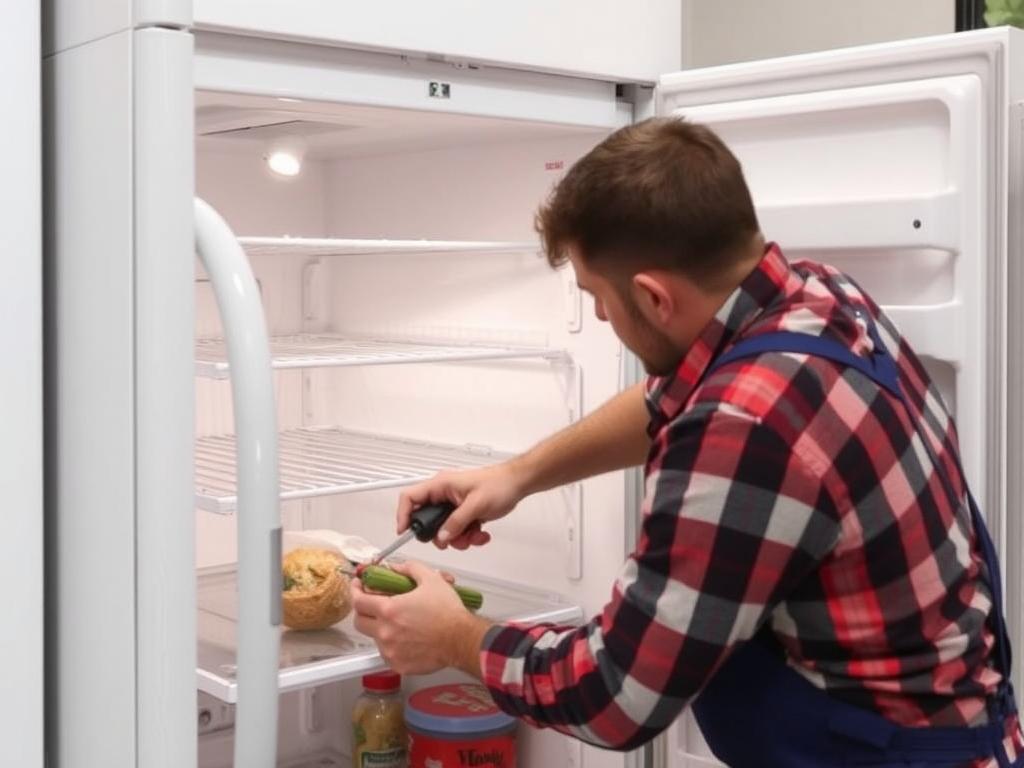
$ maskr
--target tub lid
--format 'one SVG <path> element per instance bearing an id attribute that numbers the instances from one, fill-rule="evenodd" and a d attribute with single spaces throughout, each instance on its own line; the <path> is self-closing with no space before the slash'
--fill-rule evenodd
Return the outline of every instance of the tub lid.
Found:
<path id="1" fill-rule="evenodd" d="M 506 729 L 514 724 L 515 719 L 501 711 L 495 704 L 486 687 L 476 684 L 451 684 L 424 689 L 413 694 L 408 699 L 405 710 L 407 725 L 425 732 L 447 734 L 470 734 L 491 732 Z"/>

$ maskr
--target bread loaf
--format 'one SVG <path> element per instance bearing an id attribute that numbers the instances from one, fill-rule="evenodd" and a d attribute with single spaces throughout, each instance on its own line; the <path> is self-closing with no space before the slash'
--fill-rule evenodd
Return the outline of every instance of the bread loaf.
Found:
<path id="1" fill-rule="evenodd" d="M 283 623 L 290 628 L 300 630 L 317 630 L 329 627 L 346 617 L 351 609 L 351 600 L 349 578 L 338 569 L 348 564 L 340 555 L 326 549 L 300 548 L 287 553 L 282 562 L 283 588 Z"/>

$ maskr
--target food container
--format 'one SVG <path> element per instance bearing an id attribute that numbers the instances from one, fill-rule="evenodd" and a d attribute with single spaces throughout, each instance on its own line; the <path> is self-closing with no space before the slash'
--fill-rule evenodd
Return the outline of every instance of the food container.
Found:
<path id="1" fill-rule="evenodd" d="M 353 735 L 353 768 L 407 768 L 407 740 L 404 722 L 401 692 L 401 677 L 393 672 L 387 671 L 363 676 L 363 693 L 356 701 L 352 712 Z"/>
<path id="2" fill-rule="evenodd" d="M 406 724 L 409 732 L 409 768 L 516 768 L 516 720 L 498 709 L 485 686 L 473 684 L 452 684 L 424 689 L 409 697 L 405 709 Z"/>

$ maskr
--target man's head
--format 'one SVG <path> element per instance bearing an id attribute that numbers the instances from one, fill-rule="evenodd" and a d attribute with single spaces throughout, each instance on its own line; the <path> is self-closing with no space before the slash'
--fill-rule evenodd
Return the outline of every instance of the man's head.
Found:
<path id="1" fill-rule="evenodd" d="M 664 375 L 674 370 L 701 330 L 762 255 L 763 245 L 753 205 L 738 160 L 712 131 L 703 126 L 674 119 L 653 119 L 616 131 L 572 167 L 537 214 L 536 224 L 552 267 L 571 261 L 581 287 L 594 295 L 598 318 L 609 321 L 624 344 L 637 354 L 649 372 Z"/>

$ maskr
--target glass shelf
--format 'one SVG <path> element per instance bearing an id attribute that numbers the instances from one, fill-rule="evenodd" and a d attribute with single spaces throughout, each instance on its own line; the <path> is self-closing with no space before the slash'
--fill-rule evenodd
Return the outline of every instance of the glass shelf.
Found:
<path id="1" fill-rule="evenodd" d="M 283 692 L 356 677 L 384 666 L 373 642 L 355 630 L 351 616 L 328 629 L 320 631 L 296 631 L 283 629 L 281 639 L 279 690 Z M 237 702 L 235 670 L 237 603 L 236 571 L 234 565 L 200 570 L 198 574 L 198 656 L 197 685 L 200 690 L 228 703 Z M 446 568 L 455 575 L 459 583 L 479 590 L 485 595 L 481 615 L 492 620 L 569 625 L 578 623 L 584 618 L 581 608 L 558 595 L 476 575 L 468 575 Z"/>

